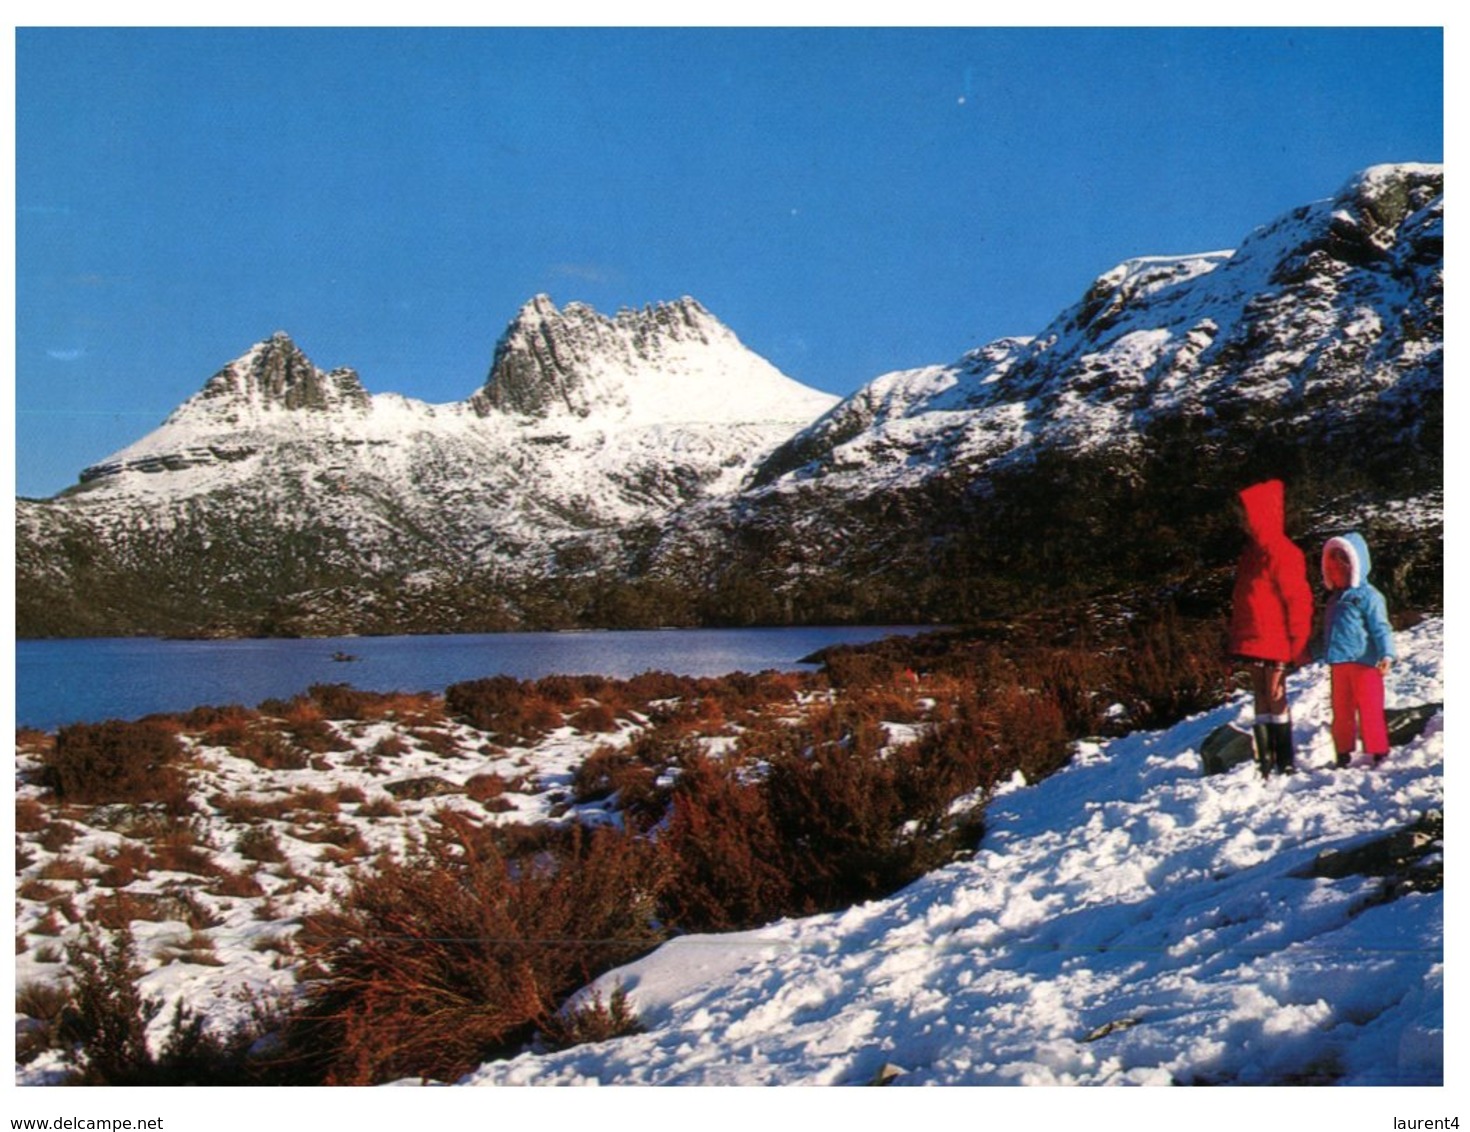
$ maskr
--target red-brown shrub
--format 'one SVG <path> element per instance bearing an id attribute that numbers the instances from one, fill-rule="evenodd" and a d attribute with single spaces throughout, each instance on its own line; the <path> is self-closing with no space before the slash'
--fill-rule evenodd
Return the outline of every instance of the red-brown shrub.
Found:
<path id="1" fill-rule="evenodd" d="M 345 683 L 327 684 L 314 684 L 309 687 L 307 695 L 314 702 L 322 717 L 329 720 L 354 720 L 367 718 L 369 705 L 382 699 L 381 695 L 356 689 Z"/>
<path id="2" fill-rule="evenodd" d="M 412 726 L 435 726 L 443 722 L 444 716 L 442 698 L 427 692 L 408 693 L 394 692 L 365 698 L 361 706 L 362 715 L 358 718 L 368 721 L 390 719 Z"/>
<path id="3" fill-rule="evenodd" d="M 256 730 L 249 733 L 234 750 L 235 754 L 252 762 L 264 769 L 283 770 L 299 770 L 308 768 L 310 756 L 309 752 L 296 745 L 275 730 Z"/>
<path id="4" fill-rule="evenodd" d="M 393 734 L 380 739 L 371 750 L 370 754 L 374 759 L 383 758 L 393 758 L 408 753 L 412 748 L 399 734 Z"/>
<path id="5" fill-rule="evenodd" d="M 161 802 L 171 809 L 182 810 L 188 806 L 188 782 L 181 765 L 182 749 L 175 732 L 157 722 L 129 723 L 115 720 L 97 724 L 77 724 L 59 729 L 52 749 L 43 756 L 45 780 L 58 797 L 69 803 Z"/>
<path id="6" fill-rule="evenodd" d="M 840 907 L 887 893 L 947 860 L 978 837 L 980 808 L 992 785 L 1009 772 L 992 720 L 972 700 L 956 706 L 917 743 L 891 746 L 869 699 L 817 711 L 795 726 L 766 726 L 743 733 L 730 764 L 697 758 L 687 761 L 674 790 L 672 812 L 658 842 L 668 855 L 672 882 L 664 904 L 669 922 L 688 930 L 723 930 L 753 926 L 779 916 Z M 952 814 L 953 801 L 968 794 L 976 799 L 970 810 Z M 739 769 L 764 765 L 763 777 Z"/>
<path id="7" fill-rule="evenodd" d="M 406 862 L 388 860 L 354 880 L 341 912 L 308 919 L 299 937 L 320 975 L 307 983 L 307 1004 L 287 1028 L 287 1046 L 304 1077 L 334 1083 L 371 1083 L 415 1075 L 450 1080 L 523 1037 L 555 1010 L 561 998 L 607 967 L 635 956 L 657 941 L 652 902 L 658 888 L 657 864 L 647 845 L 606 832 L 574 839 L 552 866 L 523 862 L 513 870 L 483 835 L 451 820 Z"/>
<path id="8" fill-rule="evenodd" d="M 837 908 L 891 891 L 939 862 L 926 852 L 954 793 L 933 790 L 927 768 L 915 758 L 912 746 L 885 753 L 886 734 L 873 720 L 821 712 L 803 728 L 786 732 L 785 741 L 764 747 L 769 767 L 763 786 L 772 823 L 788 856 L 788 868 L 798 877 L 805 904 L 820 909 Z"/>
<path id="9" fill-rule="evenodd" d="M 233 747 L 244 741 L 252 725 L 258 718 L 258 712 L 238 704 L 233 704 L 220 707 L 209 706 L 196 708 L 178 717 L 178 722 L 183 729 L 196 734 L 203 745 Z"/>
<path id="10" fill-rule="evenodd" d="M 498 797 L 506 791 L 507 785 L 506 780 L 498 774 L 492 773 L 483 773 L 471 776 L 465 783 L 465 792 L 470 799 L 482 803 Z"/>
<path id="11" fill-rule="evenodd" d="M 145 846 L 134 843 L 121 845 L 94 855 L 103 868 L 103 872 L 98 878 L 98 884 L 103 887 L 114 888 L 126 887 L 141 875 L 146 876 L 154 866 L 155 862 Z"/>
<path id="12" fill-rule="evenodd" d="M 443 757 L 449 757 L 461 753 L 457 739 L 449 732 L 438 728 L 415 728 L 408 730 L 408 736 L 429 750 Z"/>
<path id="13" fill-rule="evenodd" d="M 627 750 L 609 746 L 601 746 L 586 757 L 573 773 L 571 785 L 574 799 L 581 804 L 605 798 L 614 791 L 613 777 L 616 771 L 633 764 L 637 761 Z"/>
<path id="14" fill-rule="evenodd" d="M 1020 770 L 1029 782 L 1039 781 L 1062 767 L 1070 757 L 1070 739 L 1063 712 L 1055 697 L 1043 691 L 1029 691 L 1012 686 L 996 690 L 988 704 L 994 723 L 996 740 L 1004 767 Z"/>
<path id="15" fill-rule="evenodd" d="M 209 850 L 201 845 L 198 833 L 187 827 L 178 827 L 153 842 L 153 864 L 156 869 L 180 872 L 201 876 L 216 876 L 221 870 L 211 856 Z"/>
<path id="16" fill-rule="evenodd" d="M 67 857 L 56 857 L 41 866 L 37 875 L 42 880 L 69 880 L 76 881 L 85 880 L 90 874 L 85 864 L 78 859 Z"/>
<path id="17" fill-rule="evenodd" d="M 292 740 L 300 747 L 312 754 L 353 750 L 353 746 L 350 741 L 341 736 L 328 720 L 322 717 L 318 708 L 312 703 L 303 703 L 286 716 L 285 723 Z"/>
<path id="18" fill-rule="evenodd" d="M 767 809 L 767 797 L 759 786 L 742 782 L 732 766 L 704 756 L 696 756 L 687 761 L 673 790 L 670 818 L 657 843 L 668 864 L 669 884 L 662 906 L 667 922 L 682 929 L 717 931 L 748 927 L 774 919 L 793 906 L 793 878 L 784 870 L 785 852 Z"/>
<path id="19" fill-rule="evenodd" d="M 606 746 L 598 748 L 574 771 L 572 782 L 573 798 L 580 805 L 616 795 L 618 808 L 630 828 L 645 831 L 662 819 L 667 808 L 669 791 L 658 784 L 660 772 L 670 764 L 664 761 L 651 766 L 639 756 L 651 750 L 647 743 L 641 748 L 636 743 L 624 748 Z"/>
<path id="20" fill-rule="evenodd" d="M 268 827 L 256 825 L 247 829 L 237 838 L 235 849 L 247 859 L 262 863 L 277 863 L 286 859 L 276 833 Z"/>
<path id="21" fill-rule="evenodd" d="M 376 796 L 360 803 L 355 813 L 359 817 L 396 817 L 401 815 L 402 811 L 393 799 L 387 796 Z"/>
<path id="22" fill-rule="evenodd" d="M 1127 686 L 1135 709 L 1133 726 L 1144 728 L 1160 728 L 1222 703 L 1228 695 L 1224 671 L 1218 660 L 1220 627 L 1212 621 L 1187 620 L 1167 609 L 1137 628 L 1127 653 Z"/>
<path id="23" fill-rule="evenodd" d="M 15 803 L 15 832 L 20 833 L 38 832 L 46 826 L 48 819 L 45 808 L 38 802 L 30 798 L 16 798 Z"/>
<path id="24" fill-rule="evenodd" d="M 275 797 L 259 799 L 248 796 L 228 794 L 221 792 L 210 797 L 209 802 L 223 817 L 232 823 L 238 824 L 280 819 L 293 808 L 293 802 L 287 797 Z"/>
<path id="25" fill-rule="evenodd" d="M 605 677 L 594 675 L 551 675 L 535 681 L 533 686 L 536 693 L 548 700 L 562 710 L 569 710 L 588 700 L 604 700 L 615 685 Z"/>
<path id="26" fill-rule="evenodd" d="M 588 704 L 578 709 L 568 718 L 568 723 L 579 732 L 604 734 L 616 732 L 618 728 L 617 718 L 612 708 L 605 704 L 599 702 Z"/>
<path id="27" fill-rule="evenodd" d="M 208 885 L 208 891 L 215 895 L 250 899 L 264 895 L 264 890 L 254 876 L 247 872 L 234 872 L 220 868 L 218 877 Z"/>
<path id="28" fill-rule="evenodd" d="M 564 716 L 555 703 L 539 694 L 527 698 L 523 707 L 523 720 L 521 734 L 522 739 L 534 739 L 565 724 Z"/>
<path id="29" fill-rule="evenodd" d="M 42 881 L 33 879 L 20 882 L 17 886 L 16 891 L 17 898 L 38 902 L 46 902 L 63 897 L 65 893 L 60 889 L 54 887 Z"/>
<path id="30" fill-rule="evenodd" d="M 494 676 L 451 684 L 445 691 L 445 705 L 450 713 L 481 730 L 494 732 L 500 724 L 501 717 L 511 715 L 518 711 L 525 694 L 522 683 L 510 676 Z"/>
<path id="31" fill-rule="evenodd" d="M 90 908 L 90 918 L 101 926 L 114 931 L 126 930 L 132 922 L 137 920 L 159 922 L 177 918 L 175 901 L 171 897 L 148 893 L 136 893 L 117 891 L 112 895 L 94 900 Z"/>
<path id="32" fill-rule="evenodd" d="M 52 937 L 59 936 L 65 928 L 55 910 L 48 910 L 46 914 L 30 927 L 30 934 Z"/>
<path id="33" fill-rule="evenodd" d="M 603 1001 L 600 991 L 594 990 L 588 998 L 571 1008 L 556 1012 L 544 1021 L 539 1034 L 541 1044 L 552 1050 L 562 1050 L 589 1043 L 609 1040 L 644 1032 L 644 1028 L 629 1001 L 625 988 L 619 985 L 612 992 L 607 1002 Z"/>
<path id="34" fill-rule="evenodd" d="M 80 829 L 70 822 L 60 821 L 52 821 L 42 829 L 35 842 L 42 848 L 53 853 L 62 851 L 80 836 Z"/>
<path id="35" fill-rule="evenodd" d="M 632 703 L 642 705 L 645 709 L 651 702 L 682 698 L 697 692 L 697 684 L 693 679 L 660 671 L 649 671 L 635 676 L 625 682 L 625 689 L 628 700 Z"/>
<path id="36" fill-rule="evenodd" d="M 906 666 L 903 662 L 875 652 L 840 646 L 826 651 L 823 658 L 825 673 L 833 686 L 840 689 L 851 689 L 876 686 L 893 687 L 901 682 Z"/>
<path id="37" fill-rule="evenodd" d="M 331 816 L 340 813 L 340 803 L 337 791 L 330 792 L 311 787 L 295 790 L 286 799 L 292 812 L 304 811 Z"/>
<path id="38" fill-rule="evenodd" d="M 229 704 L 220 706 L 205 705 L 194 708 L 177 716 L 178 723 L 187 731 L 206 731 L 222 725 L 228 725 L 257 718 L 258 713 L 240 704 Z"/>
<path id="39" fill-rule="evenodd" d="M 531 742 L 564 723 L 563 717 L 555 701 L 537 690 L 537 685 L 520 681 L 508 676 L 496 676 L 451 685 L 445 692 L 445 706 L 451 714 L 478 729 L 488 732 L 500 743 Z"/>

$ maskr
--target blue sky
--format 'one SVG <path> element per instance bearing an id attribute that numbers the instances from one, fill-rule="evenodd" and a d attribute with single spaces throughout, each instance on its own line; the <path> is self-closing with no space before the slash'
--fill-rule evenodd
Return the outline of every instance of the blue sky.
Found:
<path id="1" fill-rule="evenodd" d="M 1233 248 L 1256 225 L 1335 190 L 1360 168 L 1385 161 L 1443 161 L 1443 36 L 1439 28 L 1085 29 L 283 29 L 16 29 L 16 491 L 47 496 L 74 482 L 79 471 L 149 431 L 222 365 L 276 330 L 286 330 L 320 367 L 353 366 L 369 390 L 450 402 L 483 384 L 497 338 L 523 302 L 539 291 L 606 311 L 692 295 L 790 377 L 842 394 L 891 369 L 946 361 L 1001 335 L 1035 333 L 1104 271 L 1127 257 Z"/>

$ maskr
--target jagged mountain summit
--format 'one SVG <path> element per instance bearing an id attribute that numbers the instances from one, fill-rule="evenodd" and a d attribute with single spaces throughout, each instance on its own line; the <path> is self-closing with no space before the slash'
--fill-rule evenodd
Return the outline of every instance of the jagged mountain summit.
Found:
<path id="1" fill-rule="evenodd" d="M 734 334 L 692 298 L 607 317 L 578 302 L 558 310 L 547 295 L 538 295 L 525 305 L 498 344 L 489 377 L 470 403 L 480 417 L 500 413 L 533 420 L 596 420 L 598 424 L 621 422 L 636 424 L 716 424 L 808 421 L 832 405 L 836 399 L 793 381 L 740 343 Z"/>
<path id="2" fill-rule="evenodd" d="M 609 319 L 581 303 L 558 310 L 549 296 L 539 294 L 525 305 L 500 339 L 486 384 L 463 402 L 434 406 L 395 394 L 369 395 L 354 369 L 319 370 L 284 332 L 278 332 L 223 368 L 152 433 L 82 473 L 83 482 L 135 472 L 155 473 L 214 463 L 231 464 L 290 437 L 317 437 L 327 444 L 390 443 L 412 431 L 436 430 L 500 439 L 529 436 L 542 444 L 571 436 L 544 432 L 546 426 L 606 439 L 608 432 L 659 427 L 788 428 L 812 420 L 837 399 L 795 382 L 743 346 L 733 333 L 690 297 Z M 190 490 L 180 481 L 164 480 L 170 491 Z M 123 491 L 138 485 L 126 478 L 117 485 Z"/>
<path id="3" fill-rule="evenodd" d="M 1246 235 L 1236 250 L 1131 259 L 1101 276 L 1039 333 L 994 341 L 953 363 L 882 375 L 842 402 L 786 379 L 691 299 L 609 316 L 533 297 L 500 337 L 486 383 L 463 401 L 441 406 L 365 391 L 352 370 L 319 371 L 280 334 L 225 368 L 157 430 L 83 474 L 83 484 L 52 501 L 18 503 L 17 588 L 20 633 L 449 631 L 521 627 L 872 621 L 956 621 L 1110 589 L 1163 585 L 1182 592 L 1236 553 L 1226 500 L 1244 481 L 1285 476 L 1300 538 L 1363 523 L 1399 599 L 1433 603 L 1442 589 L 1443 167 L 1407 163 L 1366 169 L 1330 198 L 1302 206 Z"/>

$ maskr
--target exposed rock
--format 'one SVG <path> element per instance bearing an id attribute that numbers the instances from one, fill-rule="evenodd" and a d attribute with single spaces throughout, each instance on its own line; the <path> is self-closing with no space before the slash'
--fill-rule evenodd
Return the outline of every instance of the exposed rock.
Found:
<path id="1" fill-rule="evenodd" d="M 452 794 L 463 794 L 464 788 L 437 776 L 422 776 L 385 783 L 382 788 L 397 799 L 404 800 L 420 800 Z"/>

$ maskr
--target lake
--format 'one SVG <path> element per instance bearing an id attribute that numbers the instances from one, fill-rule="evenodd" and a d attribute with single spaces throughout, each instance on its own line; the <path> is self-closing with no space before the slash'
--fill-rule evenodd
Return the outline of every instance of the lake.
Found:
<path id="1" fill-rule="evenodd" d="M 439 692 L 454 682 L 501 674 L 529 680 L 552 674 L 599 674 L 623 679 L 652 669 L 693 676 L 714 676 L 736 671 L 812 669 L 799 660 L 828 645 L 869 642 L 890 635 L 929 631 L 910 627 L 805 627 L 761 629 L 630 631 L 206 641 L 143 638 L 111 639 L 23 640 L 16 643 L 16 724 L 50 730 L 68 723 L 137 718 L 155 712 L 177 712 L 203 705 L 241 704 L 252 707 L 269 698 L 288 698 L 318 683 L 344 683 L 369 691 Z M 358 658 L 347 662 L 333 659 L 340 652 Z"/>

